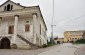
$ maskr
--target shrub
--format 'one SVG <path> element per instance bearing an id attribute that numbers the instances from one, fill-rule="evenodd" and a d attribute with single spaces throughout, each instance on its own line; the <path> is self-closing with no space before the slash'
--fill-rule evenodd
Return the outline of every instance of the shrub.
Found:
<path id="1" fill-rule="evenodd" d="M 45 48 L 48 46 L 45 44 L 43 44 L 42 47 Z"/>
<path id="2" fill-rule="evenodd" d="M 75 40 L 74 44 L 85 44 L 85 39 L 81 39 L 76 41 Z"/>

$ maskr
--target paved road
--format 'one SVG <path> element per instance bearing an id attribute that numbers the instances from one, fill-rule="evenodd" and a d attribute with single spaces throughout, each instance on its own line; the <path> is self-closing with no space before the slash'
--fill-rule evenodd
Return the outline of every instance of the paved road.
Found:
<path id="1" fill-rule="evenodd" d="M 76 53 L 78 48 L 79 49 L 82 45 L 73 45 L 71 43 L 65 43 L 60 45 L 56 45 L 51 47 L 48 47 L 48 48 L 37 49 L 37 50 L 13 50 L 13 49 L 8 50 L 8 49 L 2 49 L 2 50 L 0 49 L 0 55 L 74 55 L 74 51 Z M 75 51 L 76 51 L 76 52 Z"/>
<path id="2" fill-rule="evenodd" d="M 43 48 L 35 50 L 23 50 L 11 49 L 0 49 L 0 55 L 37 55 L 41 53 L 52 49 L 58 46 L 59 45 L 56 45 L 51 47 L 45 48 Z"/>
<path id="3" fill-rule="evenodd" d="M 82 46 L 78 45 L 73 45 L 69 43 L 65 43 L 63 44 L 58 47 L 56 47 L 48 51 L 38 54 L 39 55 L 74 55 L 76 50 Z"/>
<path id="4" fill-rule="evenodd" d="M 85 44 L 83 45 L 81 45 L 83 46 L 75 51 L 75 55 L 85 55 Z"/>

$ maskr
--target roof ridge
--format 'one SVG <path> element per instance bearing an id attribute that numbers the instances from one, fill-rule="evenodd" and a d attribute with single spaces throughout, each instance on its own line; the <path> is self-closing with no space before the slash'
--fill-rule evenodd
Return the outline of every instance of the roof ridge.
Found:
<path id="1" fill-rule="evenodd" d="M 10 2 L 11 2 L 19 6 L 24 7 L 26 6 L 18 5 L 20 4 L 13 2 L 15 1 L 8 0 L 7 1 L 0 5 L 0 7 L 4 5 L 5 3 Z"/>

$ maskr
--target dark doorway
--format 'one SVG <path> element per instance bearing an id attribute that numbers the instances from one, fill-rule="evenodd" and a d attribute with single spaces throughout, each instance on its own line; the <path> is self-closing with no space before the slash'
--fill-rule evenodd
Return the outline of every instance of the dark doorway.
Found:
<path id="1" fill-rule="evenodd" d="M 10 40 L 8 38 L 5 38 L 1 39 L 0 49 L 10 49 Z"/>

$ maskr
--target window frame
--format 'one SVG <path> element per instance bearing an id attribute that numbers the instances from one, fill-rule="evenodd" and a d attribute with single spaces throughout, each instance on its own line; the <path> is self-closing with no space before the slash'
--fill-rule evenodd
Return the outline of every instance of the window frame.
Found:
<path id="1" fill-rule="evenodd" d="M 30 32 L 30 24 L 25 24 L 25 32 Z"/>

